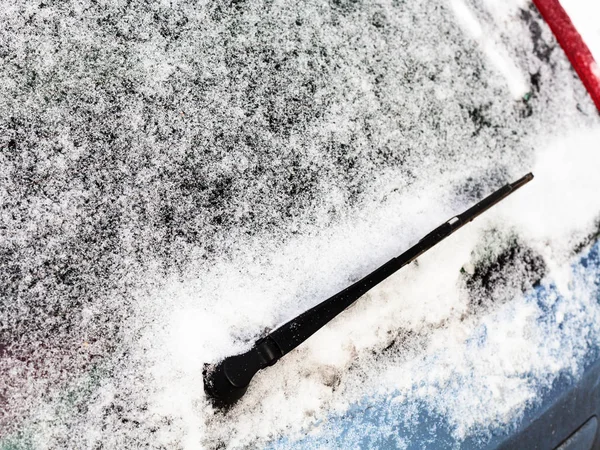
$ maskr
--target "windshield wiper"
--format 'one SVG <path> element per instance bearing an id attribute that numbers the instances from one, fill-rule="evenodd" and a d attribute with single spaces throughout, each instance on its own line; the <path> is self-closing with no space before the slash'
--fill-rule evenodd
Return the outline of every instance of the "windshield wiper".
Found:
<path id="1" fill-rule="evenodd" d="M 233 404 L 244 395 L 252 378 L 258 371 L 274 364 L 285 355 L 297 347 L 371 289 L 453 233 L 533 179 L 533 174 L 529 173 L 520 179 L 499 189 L 461 214 L 453 217 L 429 233 L 416 244 L 398 257 L 394 258 L 360 280 L 330 298 L 301 314 L 257 341 L 253 347 L 245 353 L 228 357 L 215 365 L 206 365 L 204 372 L 204 381 L 205 391 L 217 407 L 224 407 Z"/>

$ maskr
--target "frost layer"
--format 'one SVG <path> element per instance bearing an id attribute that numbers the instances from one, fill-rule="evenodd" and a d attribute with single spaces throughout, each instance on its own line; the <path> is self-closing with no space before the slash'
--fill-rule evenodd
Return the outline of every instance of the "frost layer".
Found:
<path id="1" fill-rule="evenodd" d="M 598 205 L 593 171 L 597 133 L 580 129 L 599 125 L 595 110 L 546 28 L 528 4 L 501 8 L 467 2 L 455 5 L 441 1 L 311 2 L 156 3 L 108 1 L 94 3 L 6 0 L 0 12 L 0 258 L 0 403 L 0 436 L 39 448 L 184 448 L 259 445 L 281 435 L 304 430 L 377 388 L 380 374 L 426 348 L 434 332 L 463 317 L 478 317 L 517 294 L 530 267 L 517 257 L 508 276 L 488 297 L 470 293 L 460 272 L 477 273 L 479 242 L 488 242 L 493 256 L 513 238 L 544 261 L 544 274 L 558 279 L 573 250 L 593 232 Z M 215 413 L 204 398 L 201 365 L 248 347 L 259 335 L 330 295 L 406 248 L 430 229 L 499 186 L 536 167 L 537 183 L 390 280 L 320 333 L 329 337 L 327 347 L 317 345 L 317 338 L 256 379 L 246 398 L 226 417 Z M 557 178 L 576 155 L 580 163 Z"/>

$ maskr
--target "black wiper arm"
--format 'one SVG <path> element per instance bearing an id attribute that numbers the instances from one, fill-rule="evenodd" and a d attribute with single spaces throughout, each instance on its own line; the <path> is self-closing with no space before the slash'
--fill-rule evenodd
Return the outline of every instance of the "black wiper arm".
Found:
<path id="1" fill-rule="evenodd" d="M 228 357 L 216 365 L 206 367 L 204 374 L 204 382 L 205 390 L 217 406 L 227 406 L 232 404 L 243 396 L 253 376 L 260 370 L 276 363 L 279 359 L 302 343 L 372 288 L 421 255 L 425 252 L 533 179 L 533 174 L 529 173 L 520 179 L 499 189 L 461 214 L 451 218 L 421 239 L 418 243 L 399 256 L 389 261 L 371 273 L 342 291 L 296 317 L 256 342 L 253 348 L 247 352 L 239 355 Z"/>

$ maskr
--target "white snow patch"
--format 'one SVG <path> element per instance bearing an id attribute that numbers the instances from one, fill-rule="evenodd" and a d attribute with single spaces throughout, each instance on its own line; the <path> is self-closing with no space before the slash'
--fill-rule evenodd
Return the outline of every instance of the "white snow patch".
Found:
<path id="1" fill-rule="evenodd" d="M 600 3 L 595 1 L 583 0 L 561 0 L 560 2 L 578 31 L 589 48 L 597 63 L 600 61 Z"/>
<path id="2" fill-rule="evenodd" d="M 471 37 L 477 41 L 485 54 L 494 67 L 502 74 L 512 94 L 515 99 L 521 99 L 529 91 L 529 87 L 524 77 L 523 70 L 518 67 L 517 63 L 511 56 L 496 36 L 491 35 L 489 27 L 484 29 L 475 15 L 469 8 L 464 0 L 451 0 L 452 7 L 460 24 L 464 27 Z M 508 2 L 500 11 L 497 7 L 493 7 L 491 12 L 493 17 L 503 17 L 503 14 L 512 13 L 517 5 L 523 6 L 514 2 Z M 490 2 L 486 2 L 487 7 Z"/>

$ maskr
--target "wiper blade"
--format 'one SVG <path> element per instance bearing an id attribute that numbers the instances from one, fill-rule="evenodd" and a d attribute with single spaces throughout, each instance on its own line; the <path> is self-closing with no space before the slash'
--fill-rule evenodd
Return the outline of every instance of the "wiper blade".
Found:
<path id="1" fill-rule="evenodd" d="M 225 407 L 233 404 L 244 395 L 252 378 L 258 371 L 274 364 L 285 355 L 297 347 L 371 289 L 453 233 L 533 179 L 533 174 L 529 173 L 520 179 L 499 189 L 459 215 L 453 217 L 432 231 L 405 252 L 389 261 L 371 273 L 340 292 L 298 316 L 257 341 L 253 347 L 245 353 L 228 357 L 215 365 L 206 366 L 204 372 L 204 381 L 205 391 L 217 407 Z"/>

